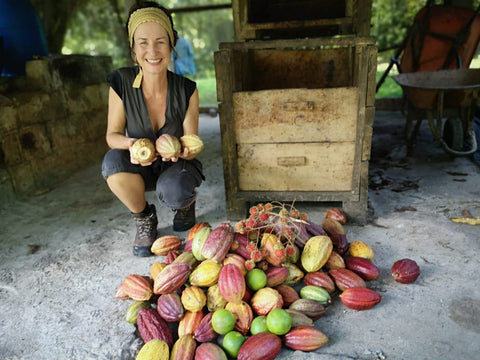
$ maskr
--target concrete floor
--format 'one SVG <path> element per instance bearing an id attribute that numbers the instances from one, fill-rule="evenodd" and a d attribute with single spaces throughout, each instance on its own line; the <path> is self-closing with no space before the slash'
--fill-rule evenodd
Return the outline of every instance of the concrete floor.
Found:
<path id="1" fill-rule="evenodd" d="M 336 294 L 324 317 L 314 323 L 330 338 L 329 344 L 312 353 L 295 352 L 284 348 L 277 359 L 475 359 L 480 351 L 479 227 L 451 222 L 450 217 L 460 216 L 465 208 L 474 216 L 480 216 L 480 167 L 468 158 L 449 156 L 433 141 L 428 127 L 422 127 L 416 151 L 412 157 L 406 157 L 402 134 L 404 117 L 400 112 L 378 112 L 376 116 L 370 168 L 369 221 L 365 226 L 345 225 L 349 241 L 361 240 L 371 245 L 375 252 L 374 262 L 381 270 L 380 278 L 367 284 L 382 295 L 382 302 L 371 310 L 358 312 L 344 307 Z M 72 177 L 52 192 L 31 198 L 22 198 L 0 205 L 0 359 L 134 359 L 142 343 L 133 326 L 123 319 L 130 302 L 114 298 L 115 290 L 127 274 L 149 274 L 150 265 L 159 258 L 135 258 L 130 252 L 135 230 L 128 212 L 110 193 L 100 175 L 100 162 Z M 207 179 L 198 192 L 197 222 L 205 221 L 215 226 L 226 220 L 223 176 L 218 118 L 205 115 L 201 117 L 200 134 L 207 144 L 200 157 L 204 164 Z M 389 271 L 394 261 L 406 257 L 416 260 L 423 272 L 415 283 L 406 285 L 394 282 Z M 313 219 L 321 220 L 325 211 L 331 204 L 311 203 L 296 205 Z M 160 235 L 171 233 L 172 212 L 157 205 Z"/>

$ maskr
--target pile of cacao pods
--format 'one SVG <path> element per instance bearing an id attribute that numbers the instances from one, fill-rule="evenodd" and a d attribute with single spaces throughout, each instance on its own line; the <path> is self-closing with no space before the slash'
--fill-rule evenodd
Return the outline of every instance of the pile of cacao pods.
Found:
<path id="1" fill-rule="evenodd" d="M 292 206 L 274 202 L 266 204 L 259 204 L 250 208 L 250 216 L 232 226 L 228 221 L 212 229 L 209 223 L 197 223 L 188 233 L 184 240 L 175 235 L 163 235 L 152 244 L 151 252 L 164 259 L 151 264 L 150 275 L 129 274 L 117 288 L 115 298 L 133 300 L 125 315 L 128 322 L 136 325 L 144 344 L 137 356 L 137 360 L 154 359 L 227 359 L 226 351 L 222 347 L 221 336 L 212 326 L 212 315 L 219 309 L 226 309 L 235 316 L 234 330 L 243 335 L 245 340 L 235 355 L 228 352 L 229 358 L 266 360 L 276 358 L 283 345 L 294 350 L 313 351 L 328 343 L 328 336 L 314 326 L 314 321 L 323 317 L 336 292 L 345 307 L 360 311 L 372 308 L 381 301 L 381 295 L 367 287 L 367 282 L 379 277 L 379 270 L 373 262 L 374 250 L 363 241 L 348 242 L 344 226 L 347 219 L 341 210 L 334 208 L 327 210 L 321 224 L 316 223 Z M 284 309 L 291 317 L 291 326 L 285 334 L 280 335 L 268 332 L 252 333 L 250 327 L 255 317 L 266 316 L 276 308 Z M 421 271 L 413 260 L 403 259 L 396 262 L 392 268 L 392 275 L 396 281 L 406 283 L 415 281 Z M 248 272 L 259 268 L 266 274 L 266 283 L 259 288 L 251 289 L 246 280 Z"/>

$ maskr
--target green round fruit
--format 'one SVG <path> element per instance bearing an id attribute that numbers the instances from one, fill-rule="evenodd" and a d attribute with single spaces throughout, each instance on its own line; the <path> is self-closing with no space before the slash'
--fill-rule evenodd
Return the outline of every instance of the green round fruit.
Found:
<path id="1" fill-rule="evenodd" d="M 249 288 L 255 291 L 265 287 L 267 283 L 267 277 L 264 271 L 260 269 L 256 268 L 255 268 L 247 272 L 246 279 L 246 283 Z"/>
<path id="2" fill-rule="evenodd" d="M 223 349 L 224 349 L 229 357 L 233 358 L 237 358 L 240 349 L 246 339 L 244 335 L 237 331 L 231 331 L 224 335 L 222 345 Z"/>
<path id="3" fill-rule="evenodd" d="M 266 322 L 266 316 L 256 316 L 252 321 L 250 327 L 250 331 L 252 335 L 254 335 L 263 332 L 268 332 L 268 330 Z"/>
<path id="4" fill-rule="evenodd" d="M 284 335 L 291 329 L 292 323 L 292 319 L 290 314 L 285 310 L 280 308 L 276 308 L 272 310 L 267 314 L 266 323 L 267 327 L 270 332 L 277 335 Z"/>
<path id="5" fill-rule="evenodd" d="M 232 312 L 225 309 L 216 309 L 212 317 L 211 322 L 213 328 L 216 333 L 220 335 L 224 335 L 233 330 L 234 328 L 236 319 Z"/>

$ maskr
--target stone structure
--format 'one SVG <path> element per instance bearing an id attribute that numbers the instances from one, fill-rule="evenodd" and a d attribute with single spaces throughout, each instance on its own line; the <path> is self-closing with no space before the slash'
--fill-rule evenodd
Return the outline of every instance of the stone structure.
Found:
<path id="1" fill-rule="evenodd" d="M 111 58 L 102 56 L 71 55 L 38 59 L 26 62 L 26 77 L 9 78 L 0 95 L 0 202 L 10 198 L 17 194 L 32 195 L 51 190 L 57 184 L 79 170 L 99 160 L 107 150 L 105 135 L 107 119 L 108 85 L 105 78 L 112 68 Z"/>

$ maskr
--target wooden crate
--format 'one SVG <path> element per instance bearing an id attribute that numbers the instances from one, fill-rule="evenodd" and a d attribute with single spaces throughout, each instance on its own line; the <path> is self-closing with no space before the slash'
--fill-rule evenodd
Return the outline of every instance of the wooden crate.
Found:
<path id="1" fill-rule="evenodd" d="M 229 219 L 240 219 L 245 217 L 251 202 L 276 200 L 285 201 L 342 202 L 345 211 L 351 220 L 361 223 L 365 221 L 367 201 L 368 169 L 374 112 L 376 60 L 377 51 L 373 39 L 356 37 L 340 38 L 328 38 L 223 43 L 215 54 L 215 64 L 221 133 L 227 209 Z"/>
<path id="2" fill-rule="evenodd" d="M 372 0 L 245 0 L 232 0 L 233 15 L 236 41 L 271 39 L 280 39 L 328 36 L 343 34 L 347 34 L 359 36 L 369 36 L 371 24 L 371 14 Z"/>

